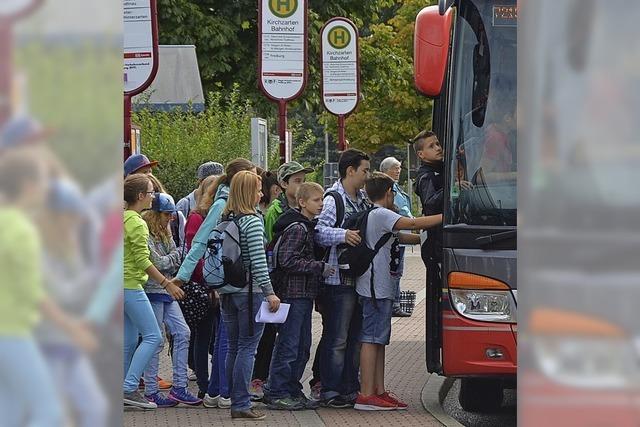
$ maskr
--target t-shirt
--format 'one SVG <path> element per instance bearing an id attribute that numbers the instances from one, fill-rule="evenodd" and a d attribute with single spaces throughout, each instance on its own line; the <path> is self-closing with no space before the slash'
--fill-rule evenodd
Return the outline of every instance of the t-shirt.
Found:
<path id="1" fill-rule="evenodd" d="M 379 251 L 373 260 L 374 286 L 376 299 L 394 299 L 396 290 L 390 274 L 391 252 L 391 247 L 395 237 L 391 237 Z M 391 232 L 395 234 L 393 228 L 397 222 L 402 216 L 388 209 L 376 205 L 377 208 L 370 212 L 367 225 L 366 236 L 366 242 L 368 247 L 373 249 L 380 238 L 385 234 Z M 356 280 L 356 290 L 359 295 L 367 297 L 371 297 L 371 266 L 368 271 Z"/>
<path id="2" fill-rule="evenodd" d="M 2 277 L 0 303 L 0 337 L 15 336 L 25 337 L 30 335 L 40 318 L 40 304 L 45 295 L 42 280 L 41 251 L 40 240 L 37 229 L 21 211 L 11 208 L 2 208 L 0 212 L 0 266 Z"/>

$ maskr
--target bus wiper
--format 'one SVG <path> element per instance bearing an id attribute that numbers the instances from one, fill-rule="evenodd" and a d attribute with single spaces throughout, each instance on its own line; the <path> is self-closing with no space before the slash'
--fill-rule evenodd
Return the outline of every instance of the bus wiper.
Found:
<path id="1" fill-rule="evenodd" d="M 510 230 L 508 231 L 481 236 L 475 239 L 475 242 L 481 246 L 485 246 L 502 241 L 511 239 L 517 237 L 517 230 Z"/>

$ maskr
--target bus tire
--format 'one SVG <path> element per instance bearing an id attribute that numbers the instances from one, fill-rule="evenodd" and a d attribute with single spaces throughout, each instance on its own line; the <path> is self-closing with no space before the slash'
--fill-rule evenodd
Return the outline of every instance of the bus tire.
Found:
<path id="1" fill-rule="evenodd" d="M 484 413 L 495 412 L 501 407 L 504 395 L 502 381 L 498 379 L 474 378 L 462 378 L 458 399 L 461 406 L 466 412 L 477 412 Z"/>

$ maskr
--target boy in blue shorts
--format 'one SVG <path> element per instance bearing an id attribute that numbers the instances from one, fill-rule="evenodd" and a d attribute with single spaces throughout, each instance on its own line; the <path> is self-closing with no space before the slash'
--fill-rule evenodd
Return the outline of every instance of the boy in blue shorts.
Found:
<path id="1" fill-rule="evenodd" d="M 363 318 L 360 340 L 362 344 L 360 359 L 360 373 L 361 387 L 354 408 L 358 410 L 385 410 L 406 409 L 407 405 L 401 401 L 392 393 L 386 391 L 384 383 L 384 371 L 385 347 L 390 341 L 392 309 L 396 289 L 390 273 L 391 249 L 394 239 L 399 239 L 400 243 L 411 244 L 419 244 L 421 239 L 418 235 L 407 233 L 398 233 L 399 230 L 416 230 L 434 227 L 442 222 L 442 214 L 416 218 L 404 217 L 393 211 L 394 205 L 394 180 L 386 174 L 376 172 L 365 182 L 365 190 L 375 208 L 369 213 L 365 236 L 367 246 L 372 249 L 386 233 L 393 233 L 393 237 L 379 250 L 367 272 L 356 279 L 356 291 L 362 306 Z"/>

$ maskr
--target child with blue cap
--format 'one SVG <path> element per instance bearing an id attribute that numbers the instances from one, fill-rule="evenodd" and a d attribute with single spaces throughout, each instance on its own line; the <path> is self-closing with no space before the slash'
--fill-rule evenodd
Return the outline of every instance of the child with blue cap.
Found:
<path id="1" fill-rule="evenodd" d="M 168 397 L 158 391 L 158 374 L 159 356 L 163 346 L 159 346 L 144 372 L 145 388 L 145 398 L 154 403 L 159 407 L 170 407 L 181 403 L 193 406 L 199 405 L 202 401 L 187 390 L 188 377 L 187 373 L 190 330 L 185 320 L 179 304 L 165 288 L 150 277 L 144 287 L 161 330 L 163 322 L 173 339 L 173 386 Z M 150 210 L 144 212 L 142 216 L 149 228 L 149 237 L 148 244 L 152 262 L 158 270 L 168 277 L 173 277 L 181 265 L 181 255 L 176 246 L 169 228 L 169 224 L 176 212 L 176 207 L 173 199 L 170 195 L 163 193 L 157 193 Z"/>

